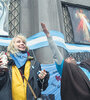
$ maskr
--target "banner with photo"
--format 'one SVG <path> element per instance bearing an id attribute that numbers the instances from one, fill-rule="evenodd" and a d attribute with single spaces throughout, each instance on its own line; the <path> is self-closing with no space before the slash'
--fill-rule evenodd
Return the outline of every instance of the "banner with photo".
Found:
<path id="1" fill-rule="evenodd" d="M 70 15 L 72 26 L 74 38 L 74 42 L 76 43 L 89 44 L 90 44 L 90 10 L 82 8 L 80 8 L 72 6 L 67 5 L 68 11 Z"/>
<path id="2" fill-rule="evenodd" d="M 8 36 L 8 23 L 9 19 L 8 21 L 9 8 L 10 0 L 0 0 L 0 37 L 3 36 Z"/>

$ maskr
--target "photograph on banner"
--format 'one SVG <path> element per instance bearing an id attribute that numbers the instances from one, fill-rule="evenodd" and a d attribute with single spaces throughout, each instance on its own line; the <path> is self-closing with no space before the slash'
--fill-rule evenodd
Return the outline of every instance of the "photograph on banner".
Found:
<path id="1" fill-rule="evenodd" d="M 9 13 L 9 6 L 10 0 L 0 0 L 0 37 L 4 36 L 8 36 L 8 32 L 9 28 L 8 30 L 9 24 L 8 26 L 9 21 L 8 17 Z"/>
<path id="2" fill-rule="evenodd" d="M 72 26 L 72 29 L 74 38 L 74 42 L 77 43 L 86 44 L 90 44 L 90 11 L 88 7 L 88 9 L 84 8 L 74 7 L 76 6 L 71 6 L 67 5 L 67 8 L 69 13 Z"/>

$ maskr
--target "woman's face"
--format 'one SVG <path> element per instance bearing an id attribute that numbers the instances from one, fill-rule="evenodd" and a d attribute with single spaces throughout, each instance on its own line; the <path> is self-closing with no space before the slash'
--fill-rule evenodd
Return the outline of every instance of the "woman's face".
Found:
<path id="1" fill-rule="evenodd" d="M 21 39 L 17 37 L 15 40 L 15 45 L 14 43 L 15 48 L 21 51 L 25 51 L 26 49 L 26 45 L 25 41 L 24 41 Z"/>
<path id="2" fill-rule="evenodd" d="M 76 64 L 76 60 L 74 58 L 70 57 L 69 57 L 64 60 L 68 63 L 71 63 Z"/>

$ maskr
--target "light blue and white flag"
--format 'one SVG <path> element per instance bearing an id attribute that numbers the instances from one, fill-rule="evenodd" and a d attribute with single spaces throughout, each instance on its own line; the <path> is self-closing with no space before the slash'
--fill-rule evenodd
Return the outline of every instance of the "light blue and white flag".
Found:
<path id="1" fill-rule="evenodd" d="M 52 34 L 53 39 L 57 45 L 58 46 L 62 47 L 68 51 L 69 52 L 77 53 L 78 52 L 90 52 L 90 45 L 88 45 L 84 44 L 86 45 L 76 44 L 65 43 L 64 36 L 61 32 L 55 31 L 50 31 L 51 36 Z M 37 33 L 28 38 L 27 39 L 27 46 L 28 46 L 30 50 L 35 49 L 36 49 L 47 46 L 49 45 L 46 37 L 44 33 L 42 32 L 38 32 L 40 33 Z M 8 38 L 0 37 L 0 45 L 3 46 L 8 46 L 9 44 L 12 39 L 13 38 Z"/>
<path id="2" fill-rule="evenodd" d="M 42 94 L 43 94 L 50 95 L 48 94 L 54 95 L 55 99 L 56 100 L 61 100 L 60 90 L 61 86 L 61 78 L 58 72 L 57 73 L 56 65 L 54 64 L 41 64 L 41 68 L 44 69 L 49 72 L 50 75 L 48 83 L 48 86 L 45 91 L 42 92 Z"/>

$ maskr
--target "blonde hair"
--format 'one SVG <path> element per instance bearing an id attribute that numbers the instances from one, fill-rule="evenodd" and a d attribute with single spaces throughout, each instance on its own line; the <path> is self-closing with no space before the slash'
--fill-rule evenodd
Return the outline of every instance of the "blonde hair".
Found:
<path id="1" fill-rule="evenodd" d="M 18 35 L 14 37 L 11 41 L 8 47 L 7 48 L 7 56 L 10 56 L 10 52 L 11 53 L 15 55 L 15 53 L 19 52 L 15 47 L 14 45 L 16 38 L 20 38 L 21 40 L 25 42 L 26 45 L 26 39 L 23 35 Z M 28 47 L 26 46 L 26 50 L 28 50 Z"/>

